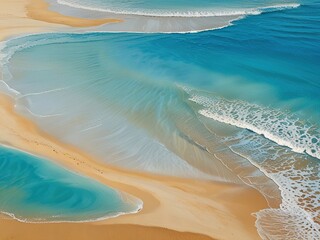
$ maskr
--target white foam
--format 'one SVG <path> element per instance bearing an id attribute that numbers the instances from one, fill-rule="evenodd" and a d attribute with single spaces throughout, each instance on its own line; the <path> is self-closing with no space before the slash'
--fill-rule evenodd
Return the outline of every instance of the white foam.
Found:
<path id="1" fill-rule="evenodd" d="M 243 130 L 237 137 L 230 137 L 227 141 L 233 140 L 234 142 L 230 148 L 236 153 L 245 158 L 260 169 L 264 174 L 275 182 L 278 186 L 281 192 L 282 201 L 280 205 L 279 209 L 265 209 L 256 213 L 257 220 L 256 225 L 259 232 L 263 239 L 291 239 L 295 240 L 310 239 L 320 239 L 320 224 L 319 226 L 320 212 L 319 206 L 320 198 L 320 193 L 318 188 L 320 184 L 319 168 L 317 160 L 311 158 L 304 154 L 295 153 L 274 143 L 269 141 L 261 136 Z"/>
<path id="2" fill-rule="evenodd" d="M 191 88 L 180 86 L 185 92 L 189 94 L 189 100 L 198 104 L 203 108 L 199 112 L 199 114 L 217 121 L 235 126 L 239 128 L 252 130 L 253 133 L 243 130 L 238 136 L 225 139 L 226 144 L 231 144 L 230 149 L 236 154 L 246 159 L 277 184 L 281 192 L 282 202 L 279 209 L 264 209 L 256 214 L 257 220 L 256 225 L 262 238 L 265 239 L 288 239 L 297 240 L 308 239 L 312 240 L 320 238 L 320 225 L 319 227 L 320 213 L 319 205 L 320 199 L 320 191 L 319 193 L 320 179 L 319 175 L 320 169 L 317 160 L 308 156 L 305 152 L 314 157 L 319 158 L 320 149 L 319 144 L 320 134 L 318 129 L 314 126 L 302 121 L 287 113 L 253 104 L 242 101 L 232 101 L 217 97 L 211 97 L 203 96 Z M 291 147 L 292 151 L 287 148 L 281 146 Z"/>
<path id="3" fill-rule="evenodd" d="M 247 160 L 259 169 L 279 187 L 282 201 L 278 209 L 265 209 L 255 214 L 257 218 L 256 225 L 260 235 L 264 239 L 273 239 L 277 240 L 286 239 L 298 240 L 311 239 L 320 239 L 320 210 L 319 206 L 320 200 L 320 193 L 319 189 L 320 183 L 320 167 L 317 159 L 310 156 L 319 158 L 319 142 L 320 136 L 318 128 L 287 113 L 242 101 L 232 101 L 212 96 L 203 96 L 191 88 L 180 86 L 189 96 L 189 100 L 200 105 L 199 114 L 219 122 L 232 125 L 242 129 L 238 135 L 229 137 L 222 140 L 236 154 Z"/>
<path id="4" fill-rule="evenodd" d="M 264 7 L 250 8 L 236 9 L 238 10 L 230 9 L 221 9 L 213 10 L 205 11 L 207 10 L 193 11 L 175 11 L 165 10 L 167 11 L 161 10 L 146 10 L 148 9 L 140 10 L 126 10 L 118 8 L 107 8 L 88 6 L 75 1 L 57 0 L 57 3 L 71 7 L 76 8 L 94 11 L 126 15 L 152 16 L 153 17 L 211 17 L 222 16 L 255 15 L 261 14 L 263 11 L 267 11 L 280 10 L 290 8 L 295 8 L 301 5 L 297 3 L 279 4 Z"/>
<path id="5" fill-rule="evenodd" d="M 315 224 L 311 221 L 305 221 L 305 215 L 301 214 L 299 211 L 294 214 L 284 211 L 281 209 L 275 209 L 270 208 L 261 210 L 253 215 L 257 218 L 256 223 L 256 227 L 261 238 L 265 240 L 270 240 L 268 239 L 277 240 L 289 239 L 292 240 L 315 240 L 320 238 L 319 230 L 315 228 Z"/>
<path id="6" fill-rule="evenodd" d="M 99 18 L 108 18 L 121 19 L 123 22 L 106 24 L 97 27 L 93 27 L 77 30 L 89 32 L 91 31 L 104 32 L 122 32 L 145 33 L 195 33 L 224 28 L 232 25 L 232 22 L 239 20 L 249 15 L 258 15 L 264 12 L 276 11 L 286 9 L 299 7 L 300 5 L 295 3 L 281 4 L 255 8 L 241 8 L 235 9 L 229 8 L 198 11 L 179 11 L 147 10 L 135 11 L 137 10 L 109 9 L 99 7 L 95 7 L 74 1 L 59 0 L 55 0 L 51 6 L 54 10 L 66 15 L 91 18 L 94 16 L 99 16 Z"/>
<path id="7" fill-rule="evenodd" d="M 39 44 L 46 41 L 46 39 L 44 39 L 36 41 L 25 41 L 24 43 L 15 45 L 16 46 L 8 46 L 10 42 L 15 41 L 13 40 L 21 39 L 27 36 L 31 36 L 35 34 L 29 34 L 19 37 L 17 37 L 9 39 L 10 40 L 0 42 L 0 70 L 1 74 L 0 83 L 0 90 L 12 97 L 16 97 L 20 95 L 20 94 L 17 90 L 10 87 L 9 84 L 4 81 L 5 77 L 7 80 L 11 78 L 11 74 L 7 68 L 7 65 L 14 54 L 18 51 L 24 50 L 25 49 Z"/>
<path id="8" fill-rule="evenodd" d="M 300 131 L 308 132 L 308 137 L 313 136 L 307 129 L 315 130 L 307 125 L 301 125 L 300 122 L 292 116 L 283 115 L 279 111 L 266 108 L 260 106 L 239 101 L 230 101 L 219 98 L 211 98 L 195 95 L 192 94 L 192 89 L 183 88 L 186 92 L 192 95 L 191 100 L 199 104 L 203 107 L 204 112 L 199 112 L 204 115 L 207 114 L 207 117 L 242 128 L 249 129 L 270 139 L 275 142 L 281 142 L 286 146 L 292 143 L 293 140 L 292 133 L 284 135 L 285 137 L 277 132 L 278 125 L 269 120 L 271 115 L 271 120 L 277 120 L 281 119 L 285 122 L 290 122 L 290 128 L 285 128 L 286 132 L 298 132 L 293 135 L 300 134 Z M 271 178 L 272 177 L 276 183 L 282 186 L 281 190 L 283 194 L 283 199 L 294 199 L 295 203 L 286 204 L 284 208 L 280 210 L 282 211 L 293 208 L 298 214 L 303 215 L 303 219 L 307 218 L 311 219 L 313 217 L 304 211 L 300 206 L 292 208 L 292 206 L 295 206 L 297 193 L 294 196 L 282 187 L 285 186 L 289 186 L 294 183 L 288 182 L 284 182 L 288 180 L 285 178 L 281 181 L 281 176 L 276 178 L 276 176 L 270 174 L 266 169 L 255 163 L 257 167 Z M 159 152 L 165 156 L 164 158 L 168 158 L 167 156 L 176 158 L 175 154 L 170 153 L 170 150 L 160 143 L 160 147 Z M 313 149 L 318 149 L 315 143 L 316 147 L 309 147 L 309 145 L 304 142 L 300 142 L 296 148 L 298 152 L 308 151 L 306 150 L 301 150 L 306 148 Z M 156 142 L 150 144 L 152 150 L 152 145 L 158 145 L 160 142 L 155 141 Z M 234 151 L 241 155 L 238 149 L 233 148 Z M 240 115 L 242 116 L 243 113 L 246 119 L 241 119 Z M 255 118 L 252 114 L 258 114 L 258 118 Z M 172 164 L 164 167 L 172 168 Z M 145 165 L 146 170 L 151 166 Z M 146 163 L 145 158 L 140 161 Z M 246 156 L 248 160 L 255 161 Z M 176 167 L 180 167 L 179 161 Z M 313 225 L 312 221 L 309 221 L 309 224 Z M 216 110 L 220 114 L 215 114 Z M 263 116 L 266 112 L 268 116 Z M 95 123 L 89 124 L 91 127 Z M 303 186 L 300 188 L 307 187 L 309 186 Z M 125 137 L 121 137 L 121 139 L 125 139 Z M 154 156 L 150 155 L 150 159 Z M 298 126 L 294 123 L 299 123 Z M 149 143 L 149 138 L 146 138 Z M 312 144 L 312 137 L 311 139 L 311 146 Z M 101 125 L 97 127 L 99 129 Z M 74 137 L 79 137 L 79 135 Z"/>
<path id="9" fill-rule="evenodd" d="M 216 97 L 208 97 L 197 95 L 191 95 L 190 100 L 199 104 L 204 108 L 198 111 L 202 115 L 220 122 L 232 125 L 244 129 L 248 129 L 264 136 L 280 145 L 288 147 L 297 153 L 301 153 L 305 152 L 314 157 L 320 159 L 320 131 L 313 125 L 303 122 L 299 119 L 287 113 L 238 100 L 234 100 L 232 101 Z"/>
<path id="10" fill-rule="evenodd" d="M 8 216 L 20 222 L 27 223 L 36 223 L 40 224 L 51 223 L 79 223 L 96 222 L 105 220 L 118 217 L 119 216 L 131 214 L 135 214 L 141 211 L 143 207 L 143 203 L 141 202 L 142 203 L 138 206 L 137 206 L 136 210 L 125 212 L 119 212 L 108 214 L 102 217 L 92 219 L 82 220 L 50 220 L 41 218 L 37 218 L 31 219 L 19 217 L 12 213 L 7 212 L 3 211 L 0 211 L 0 213 Z M 52 216 L 53 219 L 59 218 L 59 216 Z"/>

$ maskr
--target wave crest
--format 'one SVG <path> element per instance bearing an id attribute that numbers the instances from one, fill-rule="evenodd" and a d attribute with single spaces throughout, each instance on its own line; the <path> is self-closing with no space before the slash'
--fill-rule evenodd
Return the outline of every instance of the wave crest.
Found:
<path id="1" fill-rule="evenodd" d="M 264 107 L 254 104 L 238 100 L 228 100 L 217 97 L 207 97 L 191 93 L 189 89 L 191 95 L 189 100 L 201 105 L 203 108 L 198 112 L 202 115 L 220 122 L 232 125 L 241 128 L 250 130 L 267 138 L 280 145 L 291 148 L 294 152 L 301 153 L 305 152 L 311 156 L 320 159 L 320 132 L 317 127 L 290 114 L 289 113 Z"/>
<path id="2" fill-rule="evenodd" d="M 149 10 L 151 9 L 138 10 L 130 9 L 132 10 L 127 10 L 119 8 L 106 8 L 100 7 L 88 6 L 84 4 L 79 4 L 78 2 L 62 0 L 57 0 L 57 3 L 70 7 L 102 12 L 117 14 L 128 15 L 150 16 L 155 17 L 206 17 L 227 16 L 250 15 L 257 15 L 263 12 L 275 11 L 280 10 L 291 8 L 295 8 L 300 6 L 300 4 L 296 3 L 280 4 L 272 5 L 264 7 L 250 8 L 228 9 L 229 8 L 224 9 L 208 10 L 197 10 L 195 11 L 191 10 L 185 11 L 181 11 L 173 10 L 175 11 L 165 10 Z"/>

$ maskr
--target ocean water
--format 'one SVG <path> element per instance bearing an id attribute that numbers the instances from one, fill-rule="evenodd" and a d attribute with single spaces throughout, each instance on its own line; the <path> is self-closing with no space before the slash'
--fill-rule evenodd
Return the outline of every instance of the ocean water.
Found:
<path id="1" fill-rule="evenodd" d="M 125 194 L 123 194 L 97 182 L 71 172 L 57 165 L 52 162 L 18 150 L 0 146 L 0 211 L 13 217 L 20 221 L 33 222 L 89 221 L 102 219 L 136 211 L 141 207 L 138 199 Z"/>
<path id="2" fill-rule="evenodd" d="M 33 35 L 8 41 L 2 48 L 3 85 L 16 100 L 16 110 L 32 120 L 45 131 L 63 141 L 81 148 L 105 163 L 139 171 L 145 171 L 160 174 L 246 184 L 260 190 L 271 207 L 256 213 L 258 232 L 263 239 L 320 239 L 320 125 L 320 67 L 320 2 L 311 0 L 296 3 L 295 7 L 288 8 L 278 7 L 271 11 L 262 11 L 254 15 L 250 14 L 227 27 L 193 34 L 131 33 L 106 33 L 107 28 L 93 28 L 91 33 L 68 33 Z M 190 8 L 199 10 L 202 5 L 217 11 L 221 8 L 258 8 L 283 4 L 284 2 L 247 2 L 231 1 L 226 5 L 222 2 L 204 1 L 185 6 L 185 1 L 168 2 L 150 1 L 146 4 L 142 1 L 113 2 L 109 1 L 76 1 L 84 6 L 81 11 L 87 10 L 85 4 L 91 4 L 103 10 L 113 7 L 125 11 L 138 11 L 143 4 L 143 11 L 154 10 L 159 11 L 171 9 L 180 13 Z M 164 14 L 163 18 L 169 23 L 176 22 Z M 135 12 L 140 20 L 145 18 Z M 172 24 L 165 30 L 173 30 Z M 191 30 L 200 30 L 198 25 Z M 131 31 L 137 30 L 130 26 Z"/>

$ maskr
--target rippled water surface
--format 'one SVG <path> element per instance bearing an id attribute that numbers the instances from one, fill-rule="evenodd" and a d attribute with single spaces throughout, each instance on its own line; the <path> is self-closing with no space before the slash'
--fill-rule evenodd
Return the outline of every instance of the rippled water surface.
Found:
<path id="1" fill-rule="evenodd" d="M 91 221 L 111 217 L 130 212 L 135 212 L 139 207 L 139 201 L 130 196 L 124 195 L 104 185 L 69 171 L 57 165 L 50 161 L 13 149 L 0 146 L 0 211 L 9 215 L 21 221 L 31 222 L 72 221 Z"/>
<path id="2" fill-rule="evenodd" d="M 91 33 L 81 34 L 50 34 L 30 36 L 9 41 L 2 51 L 5 70 L 4 81 L 10 88 L 16 100 L 16 110 L 34 121 L 44 130 L 65 142 L 78 146 L 104 162 L 131 169 L 161 174 L 249 184 L 259 190 L 266 198 L 272 208 L 257 212 L 257 229 L 264 239 L 319 239 L 320 134 L 320 82 L 319 78 L 320 46 L 320 4 L 316 1 L 305 1 L 290 9 L 277 8 L 271 11 L 261 11 L 260 15 L 248 16 L 228 27 L 194 34 Z M 128 1 L 130 7 L 139 9 L 144 2 Z M 171 8 L 171 4 L 181 5 L 170 1 L 160 6 Z M 231 1 L 230 6 L 237 7 L 241 3 Z M 248 5 L 256 4 L 260 6 L 260 2 L 244 2 Z M 149 1 L 150 7 L 161 2 Z M 114 2 L 106 1 L 100 7 L 104 6 Z M 262 5 L 275 3 L 262 2 Z M 125 4 L 120 1 L 113 4 Z"/>

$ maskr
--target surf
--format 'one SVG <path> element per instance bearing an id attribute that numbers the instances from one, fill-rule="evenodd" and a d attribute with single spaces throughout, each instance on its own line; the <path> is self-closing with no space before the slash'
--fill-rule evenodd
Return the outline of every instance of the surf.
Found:
<path id="1" fill-rule="evenodd" d="M 155 2 L 156 6 L 148 8 L 144 8 L 149 2 L 138 7 L 132 4 L 133 8 L 127 7 L 125 3 L 119 2 L 101 2 L 56 0 L 58 1 L 50 1 L 51 9 L 71 16 L 91 18 L 94 16 L 114 18 L 124 20 L 120 23 L 116 24 L 108 24 L 94 28 L 89 31 L 124 32 L 167 33 L 192 33 L 222 28 L 230 26 L 235 21 L 251 15 L 257 15 L 268 12 L 277 11 L 299 7 L 301 5 L 293 2 L 279 3 L 272 1 L 259 4 L 255 3 L 239 4 L 238 8 L 230 4 L 226 4 L 222 2 L 217 4 L 213 1 L 209 1 L 203 4 L 196 4 L 196 6 L 178 6 L 176 10 L 172 10 L 172 6 L 171 1 L 168 6 L 164 7 Z M 109 5 L 114 5 L 119 7 L 111 7 Z M 198 5 L 199 9 L 194 11 Z M 209 6 L 205 9 L 206 4 Z"/>
<path id="2" fill-rule="evenodd" d="M 318 74 L 319 44 L 314 33 L 319 30 L 317 7 L 303 5 L 298 8 L 247 17 L 231 27 L 218 30 L 186 35 L 176 34 L 89 33 L 83 34 L 54 34 L 36 35 L 9 41 L 3 49 L 5 75 L 3 81 L 14 93 L 17 112 L 32 120 L 41 128 L 62 141 L 79 147 L 103 162 L 140 171 L 147 171 L 159 174 L 245 184 L 259 190 L 269 203 L 270 208 L 258 212 L 256 225 L 261 236 L 266 239 L 284 237 L 270 223 L 276 223 L 290 239 L 310 239 L 319 237 L 318 185 L 319 121 L 319 87 Z M 37 72 L 29 71 L 36 66 Z M 52 70 L 59 68 L 59 74 Z M 292 41 L 293 36 L 300 41 Z M 50 65 L 46 64 L 49 55 Z"/>
<path id="3" fill-rule="evenodd" d="M 243 101 L 229 100 L 217 97 L 209 97 L 198 95 L 188 88 L 184 88 L 187 92 L 191 94 L 189 100 L 199 104 L 203 108 L 198 112 L 202 115 L 215 120 L 241 128 L 250 130 L 265 137 L 278 144 L 289 148 L 298 153 L 306 153 L 313 157 L 320 159 L 320 133 L 316 126 L 310 123 L 303 121 L 287 112 L 282 112 L 278 110 L 270 109 L 255 104 L 251 104 Z"/>
<path id="4" fill-rule="evenodd" d="M 142 4 L 138 9 L 134 7 L 130 9 L 123 3 L 123 9 L 120 7 L 108 7 L 108 1 L 94 4 L 96 2 L 84 1 L 57 0 L 57 4 L 65 5 L 71 7 L 102 12 L 112 13 L 116 14 L 133 15 L 147 16 L 160 17 L 210 17 L 221 16 L 244 15 L 256 15 L 264 12 L 282 10 L 280 9 L 295 8 L 301 5 L 298 3 L 283 3 L 275 4 L 271 0 L 271 4 L 266 3 L 257 4 L 248 4 L 244 3 L 240 4 L 238 8 L 234 6 L 227 6 L 230 5 L 225 3 L 211 4 L 214 2 L 210 1 L 202 4 L 200 3 L 194 5 L 198 5 L 199 10 L 192 10 L 198 7 L 194 6 L 188 8 L 188 5 L 184 3 L 183 6 L 177 7 L 177 10 L 172 10 L 172 6 L 162 7 L 161 5 L 148 8 L 145 8 L 146 4 Z M 121 4 L 113 2 L 109 5 L 114 5 Z M 249 7 L 252 5 L 258 5 L 254 7 Z M 210 5 L 214 5 L 211 8 Z M 183 10 L 184 7 L 187 10 Z M 211 10 L 205 10 L 209 8 Z M 244 6 L 249 5 L 246 7 Z"/>

